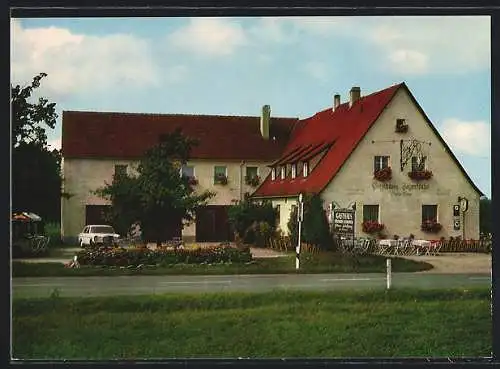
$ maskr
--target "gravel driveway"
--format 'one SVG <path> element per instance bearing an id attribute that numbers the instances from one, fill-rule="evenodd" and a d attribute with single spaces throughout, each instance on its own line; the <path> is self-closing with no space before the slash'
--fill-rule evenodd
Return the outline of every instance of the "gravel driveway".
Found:
<path id="1" fill-rule="evenodd" d="M 402 256 L 405 258 L 418 261 L 423 261 L 432 264 L 434 268 L 426 271 L 418 272 L 416 273 L 429 273 L 452 274 L 458 273 L 477 274 L 491 273 L 492 262 L 490 254 L 472 253 L 450 253 L 434 256 Z"/>

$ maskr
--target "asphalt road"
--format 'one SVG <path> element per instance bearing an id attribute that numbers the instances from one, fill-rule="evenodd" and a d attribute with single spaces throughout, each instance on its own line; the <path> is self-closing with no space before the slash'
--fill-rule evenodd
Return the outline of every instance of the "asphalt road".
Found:
<path id="1" fill-rule="evenodd" d="M 174 293 L 199 293 L 236 291 L 245 292 L 262 292 L 276 290 L 301 290 L 328 291 L 346 289 L 386 289 L 386 283 L 385 274 L 313 274 L 295 275 L 231 275 L 209 276 L 142 276 L 82 277 L 12 278 L 12 293 L 14 297 L 41 297 L 48 296 L 56 289 L 61 297 L 68 296 L 100 296 Z M 469 288 L 478 286 L 491 287 L 491 276 L 486 274 L 430 274 L 408 273 L 393 273 L 392 278 L 392 288 L 420 288 L 424 289 L 457 288 Z"/>

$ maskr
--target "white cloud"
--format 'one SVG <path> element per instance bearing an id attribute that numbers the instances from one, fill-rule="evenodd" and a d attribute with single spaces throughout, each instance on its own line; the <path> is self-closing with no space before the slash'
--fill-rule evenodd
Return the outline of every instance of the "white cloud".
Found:
<path id="1" fill-rule="evenodd" d="M 418 51 L 405 49 L 400 49 L 394 51 L 390 53 L 389 58 L 395 68 L 400 72 L 410 74 L 418 74 L 426 72 L 428 69 L 428 56 Z"/>
<path id="2" fill-rule="evenodd" d="M 360 34 L 368 40 L 373 42 L 382 49 L 391 65 L 399 72 L 410 73 L 434 72 L 457 73 L 486 69 L 490 67 L 490 22 L 489 17 L 467 16 L 424 16 L 419 17 L 379 17 L 371 18 L 366 24 L 362 25 L 363 30 Z"/>
<path id="3" fill-rule="evenodd" d="M 489 156 L 490 152 L 490 126 L 486 123 L 482 121 L 465 121 L 454 118 L 444 119 L 442 126 L 442 135 L 444 139 L 449 145 L 453 151 L 461 152 L 465 154 L 476 156 Z"/>
<path id="4" fill-rule="evenodd" d="M 185 81 L 189 75 L 189 68 L 183 65 L 176 65 L 167 70 L 166 73 L 166 81 L 176 83 L 180 82 Z"/>
<path id="5" fill-rule="evenodd" d="M 303 69 L 307 74 L 314 78 L 318 80 L 323 81 L 326 79 L 328 74 L 327 71 L 325 64 L 317 61 L 311 61 L 304 64 Z"/>
<path id="6" fill-rule="evenodd" d="M 241 25 L 234 21 L 222 18 L 192 18 L 186 26 L 178 29 L 168 36 L 171 44 L 180 49 L 207 56 L 226 56 L 231 54 L 239 47 L 247 43 L 247 37 Z"/>
<path id="7" fill-rule="evenodd" d="M 41 72 L 46 72 L 48 76 L 41 85 L 41 89 L 57 96 L 62 97 L 76 93 L 92 92 L 116 88 L 149 86 L 157 83 L 158 70 L 151 59 L 149 43 L 132 35 L 122 34 L 114 34 L 103 36 L 92 36 L 75 34 L 66 29 L 54 27 L 42 28 L 23 28 L 21 23 L 17 20 L 13 20 L 11 24 L 11 76 L 13 83 L 25 84 L 30 82 L 33 77 Z"/>

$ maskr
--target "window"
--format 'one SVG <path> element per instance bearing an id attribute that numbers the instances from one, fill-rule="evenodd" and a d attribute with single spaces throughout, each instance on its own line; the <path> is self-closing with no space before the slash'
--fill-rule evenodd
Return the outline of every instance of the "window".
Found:
<path id="1" fill-rule="evenodd" d="M 422 222 L 429 221 L 437 221 L 437 205 L 422 205 Z"/>
<path id="2" fill-rule="evenodd" d="M 303 177 L 307 177 L 309 173 L 309 167 L 308 162 L 304 162 L 303 165 Z"/>
<path id="3" fill-rule="evenodd" d="M 214 169 L 214 183 L 222 183 L 227 181 L 227 167 L 225 166 L 215 166 Z"/>
<path id="4" fill-rule="evenodd" d="M 276 178 L 276 168 L 272 168 L 271 171 L 271 180 L 275 180 Z"/>
<path id="5" fill-rule="evenodd" d="M 115 165 L 115 174 L 116 176 L 121 175 L 126 175 L 127 171 L 127 165 Z"/>
<path id="6" fill-rule="evenodd" d="M 286 175 L 286 166 L 282 166 L 281 169 L 281 179 L 285 179 Z"/>
<path id="7" fill-rule="evenodd" d="M 251 166 L 247 166 L 249 167 L 246 167 L 246 177 L 250 179 L 250 178 L 254 178 L 258 176 L 258 167 Z"/>
<path id="8" fill-rule="evenodd" d="M 363 205 L 363 221 L 374 221 L 378 222 L 379 220 L 379 205 Z"/>
<path id="9" fill-rule="evenodd" d="M 420 161 L 418 157 L 412 157 L 411 161 L 412 165 L 412 172 L 417 171 L 421 171 L 425 170 L 426 166 L 426 156 L 422 156 L 420 159 Z"/>
<path id="10" fill-rule="evenodd" d="M 194 166 L 183 165 L 181 168 L 181 176 L 190 178 L 194 178 L 195 177 L 194 170 Z"/>
<path id="11" fill-rule="evenodd" d="M 296 178 L 297 170 L 297 164 L 292 164 L 291 167 L 291 176 L 292 178 Z"/>
<path id="12" fill-rule="evenodd" d="M 374 172 L 376 172 L 383 169 L 388 167 L 389 165 L 389 156 L 375 156 L 374 159 Z"/>

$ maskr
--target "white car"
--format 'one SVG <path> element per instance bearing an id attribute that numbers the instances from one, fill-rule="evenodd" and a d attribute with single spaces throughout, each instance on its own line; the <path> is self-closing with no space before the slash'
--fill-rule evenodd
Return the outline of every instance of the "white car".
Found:
<path id="1" fill-rule="evenodd" d="M 115 231 L 112 226 L 106 225 L 86 225 L 83 230 L 78 236 L 78 242 L 80 247 L 90 246 L 98 244 L 116 244 L 118 241 L 120 236 Z"/>

